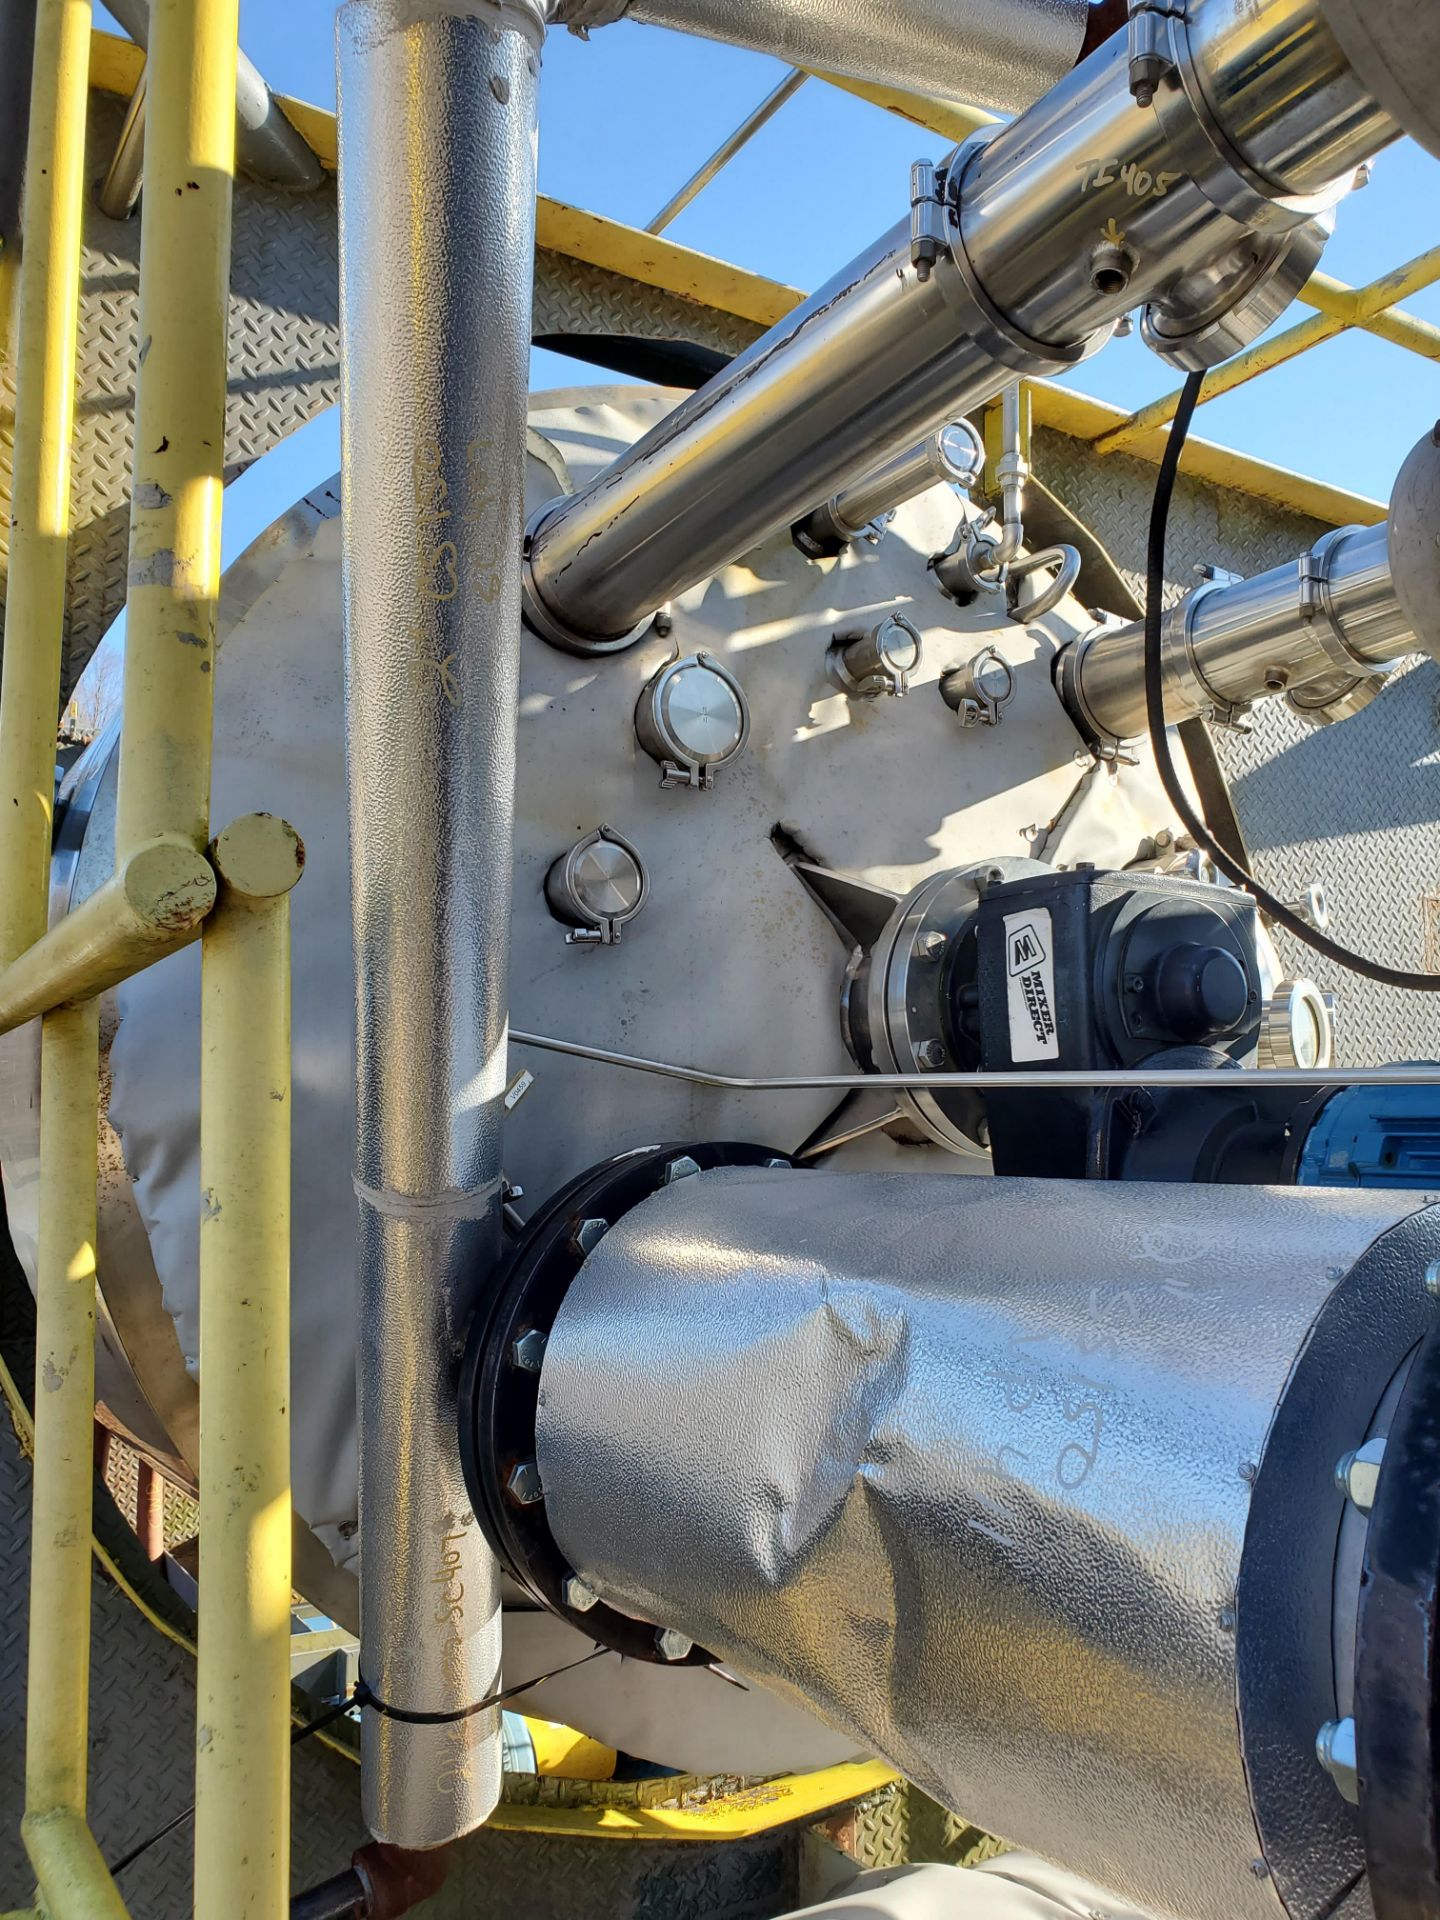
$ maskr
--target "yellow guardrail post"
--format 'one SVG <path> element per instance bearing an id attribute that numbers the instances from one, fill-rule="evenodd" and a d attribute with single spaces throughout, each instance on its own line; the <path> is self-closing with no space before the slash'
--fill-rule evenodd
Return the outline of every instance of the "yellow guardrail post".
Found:
<path id="1" fill-rule="evenodd" d="M 289 1417 L 290 1093 L 290 976 L 289 891 L 301 875 L 304 853 L 294 829 L 270 815 L 251 815 L 228 826 L 211 849 L 222 892 L 202 943 L 200 1322 L 200 1513 L 202 1617 L 197 1672 L 195 1920 L 279 1920 L 288 1911 L 291 1540 Z"/>
<path id="2" fill-rule="evenodd" d="M 52 1013 L 42 1024 L 41 1192 L 37 1298 L 36 1391 L 27 1706 L 25 1842 L 47 1911 L 60 1920 L 124 1920 L 125 1910 L 85 1823 L 87 1777 L 98 1096 L 98 1015 L 89 1004 Z M 37 18 L 20 272 L 9 584 L 0 690 L 0 965 L 14 962 L 45 930 L 65 593 L 91 8 L 89 0 L 42 0 Z"/>
<path id="3" fill-rule="evenodd" d="M 21 1831 L 49 1913 L 57 1920 L 124 1920 L 125 1910 L 85 1821 L 89 1733 L 88 1702 L 90 1655 L 98 1108 L 98 1006 L 91 1001 L 47 1015 L 42 1025 L 40 1146 L 42 1173 L 39 1232 L 29 1646 L 27 1688 L 26 1808 Z"/>
<path id="4" fill-rule="evenodd" d="M 1227 393 L 1352 328 L 1386 330 L 1385 319 L 1400 302 L 1440 280 L 1440 248 L 1434 248 L 1361 288 L 1352 288 L 1318 275 L 1297 296 L 1301 302 L 1321 309 L 1314 316 L 1279 333 L 1267 335 L 1207 375 L 1204 401 Z M 1182 393 L 1177 389 L 1138 410 L 1119 426 L 1092 440 L 1092 449 L 1103 455 L 1131 450 L 1150 433 L 1166 426 L 1175 416 Z M 1389 336 L 1403 335 L 1402 344 L 1433 357 L 1437 344 L 1433 329 L 1402 314 L 1388 328 Z"/>
<path id="5" fill-rule="evenodd" d="M 178 835 L 202 851 L 209 838 L 209 792 L 215 619 L 219 585 L 239 0 L 153 0 L 150 19 L 141 238 L 135 442 L 123 697 L 124 717 L 116 819 L 117 865 L 149 840 Z"/>
<path id="6" fill-rule="evenodd" d="M 7 965 L 45 931 L 70 498 L 70 444 L 73 424 L 91 7 L 90 0 L 42 0 L 37 18 L 20 274 L 8 596 L 0 690 L 0 966 Z"/>

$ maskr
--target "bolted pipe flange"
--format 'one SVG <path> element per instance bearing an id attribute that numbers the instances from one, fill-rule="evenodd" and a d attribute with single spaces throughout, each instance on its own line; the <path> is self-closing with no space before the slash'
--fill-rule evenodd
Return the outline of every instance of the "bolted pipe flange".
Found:
<path id="1" fill-rule="evenodd" d="M 682 1653 L 677 1630 L 660 1646 L 655 1625 L 626 1615 L 602 1599 L 561 1551 L 550 1527 L 535 1434 L 545 1350 L 570 1286 L 612 1222 L 665 1187 L 720 1167 L 790 1169 L 795 1162 L 769 1147 L 739 1143 L 705 1143 L 641 1148 L 592 1168 L 555 1194 L 520 1230 L 507 1265 L 485 1308 L 471 1323 L 459 1384 L 459 1454 L 467 1493 L 482 1532 L 506 1571 L 539 1603 L 604 1647 L 652 1664 L 710 1665 L 712 1654 L 687 1642 Z"/>

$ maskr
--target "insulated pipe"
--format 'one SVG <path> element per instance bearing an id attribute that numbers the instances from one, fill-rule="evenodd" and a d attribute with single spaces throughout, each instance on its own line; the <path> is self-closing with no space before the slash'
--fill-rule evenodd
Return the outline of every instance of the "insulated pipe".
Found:
<path id="1" fill-rule="evenodd" d="M 342 327 L 344 617 L 357 1029 L 357 1161 L 362 1674 L 375 1699 L 362 1713 L 364 1814 L 376 1837 L 410 1848 L 436 1847 L 484 1821 L 501 1788 L 500 1711 L 474 1709 L 497 1688 L 500 1656 L 499 1575 L 467 1500 L 454 1442 L 456 1381 L 465 1326 L 493 1276 L 501 1244 L 501 1160 L 520 611 L 517 528 L 521 525 L 534 240 L 536 115 L 543 14 L 534 0 L 349 0 L 338 15 Z"/>
<path id="2" fill-rule="evenodd" d="M 1197 716 L 1233 717 L 1259 699 L 1282 692 L 1300 717 L 1321 723 L 1345 717 L 1366 705 L 1400 657 L 1423 650 L 1440 659 L 1440 563 L 1435 542 L 1440 485 L 1440 434 L 1437 429 L 1415 446 L 1396 479 L 1389 521 L 1370 528 L 1347 527 L 1325 535 L 1300 559 L 1241 582 L 1204 584 L 1167 611 L 1161 635 L 1164 712 L 1172 723 Z M 1143 622 L 1095 632 L 1066 648 L 1056 663 L 1056 685 L 1077 726 L 1093 741 L 1113 743 L 1143 736 L 1147 729 Z"/>
<path id="3" fill-rule="evenodd" d="M 1081 58 L 1090 11 L 1088 0 L 869 0 L 858 6 L 841 0 L 685 0 L 557 0 L 551 20 L 582 32 L 625 18 L 754 49 L 798 67 L 832 73 L 1010 113 L 1025 107 Z"/>
<path id="4" fill-rule="evenodd" d="M 916 167 L 910 215 L 680 406 L 584 490 L 537 515 L 528 539 L 526 617 L 547 639 L 585 653 L 623 647 L 654 610 L 957 413 L 973 411 L 1020 375 L 1056 373 L 1099 348 L 1122 313 L 1147 302 L 1172 351 L 1211 356 L 1231 349 L 1223 317 L 1254 295 L 1259 259 L 1281 272 L 1360 162 L 1398 135 L 1347 67 L 1311 0 L 1269 0 L 1257 11 L 1200 6 L 1192 23 L 1166 16 L 1177 73 L 1144 109 L 1131 97 L 1127 35 L 1119 33 L 1016 122 L 975 135 L 952 160 L 943 189 Z"/>
<path id="5" fill-rule="evenodd" d="M 792 69 L 666 203 L 645 227 L 646 233 L 661 234 L 683 212 L 704 189 L 799 90 L 809 76 L 799 69 Z"/>
<path id="6" fill-rule="evenodd" d="M 539 1391 L 537 1459 L 548 1527 L 565 1562 L 612 1608 L 677 1629 L 726 1664 L 821 1713 L 964 1818 L 1100 1882 L 1147 1913 L 1229 1920 L 1336 1911 L 1363 1868 L 1353 1817 L 1314 1760 L 1316 1729 L 1335 1714 L 1336 1459 L 1365 1438 L 1391 1379 L 1436 1314 L 1423 1277 L 1440 1243 L 1440 1213 L 1399 1192 L 1162 1186 L 734 1169 L 678 1179 L 613 1222 L 572 1282 L 548 1336 Z"/>

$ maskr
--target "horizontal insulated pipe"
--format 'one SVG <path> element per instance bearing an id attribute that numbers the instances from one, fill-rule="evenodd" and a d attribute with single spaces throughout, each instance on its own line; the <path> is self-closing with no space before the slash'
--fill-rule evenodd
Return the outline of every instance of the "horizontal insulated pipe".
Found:
<path id="1" fill-rule="evenodd" d="M 349 0 L 338 15 L 346 713 L 357 1013 L 358 1376 L 362 1674 L 374 1697 L 362 1720 L 363 1806 L 373 1834 L 407 1848 L 436 1847 L 483 1822 L 501 1790 L 500 1711 L 475 1708 L 496 1690 L 500 1660 L 499 1575 L 467 1500 L 454 1442 L 456 1379 L 466 1323 L 493 1278 L 501 1241 L 501 1161 L 520 607 L 518 573 L 534 240 L 536 116 L 542 13 L 530 0 Z"/>
<path id="2" fill-rule="evenodd" d="M 1016 122 L 966 143 L 938 195 L 928 167 L 916 167 L 906 218 L 667 417 L 585 489 L 539 514 L 528 539 L 526 618 L 547 638 L 585 653 L 621 647 L 660 606 L 956 416 L 973 411 L 1021 374 L 1054 374 L 1099 348 L 1122 313 L 1148 303 L 1170 341 L 1213 355 L 1222 318 L 1255 271 L 1257 248 L 1272 259 L 1348 182 L 1354 168 L 1399 131 L 1365 94 L 1309 0 L 1266 0 L 1256 13 L 1202 5 L 1191 24 L 1169 22 L 1189 86 L 1164 84 L 1148 109 L 1131 97 L 1127 35 L 1118 34 Z"/>
<path id="3" fill-rule="evenodd" d="M 757 1170 L 709 1172 L 674 1182 L 612 1224 L 573 1282 L 548 1339 L 541 1378 L 537 1455 L 548 1523 L 565 1561 L 612 1607 L 679 1630 L 722 1662 L 817 1712 L 966 1819 L 1094 1879 L 1149 1914 L 1239 1920 L 1336 1911 L 1358 1854 L 1351 1815 L 1313 1760 L 1316 1729 L 1334 1713 L 1335 1459 L 1363 1439 L 1392 1372 L 1435 1315 L 1422 1279 L 1440 1224 L 1402 1193 L 1075 1183 Z M 1329 1875 L 1297 1891 L 1291 1872 Z M 1386 1250 L 1353 1273 L 1381 1235 Z"/>
<path id="4" fill-rule="evenodd" d="M 1436 559 L 1436 503 L 1440 501 L 1440 449 L 1429 435 L 1413 452 L 1398 479 L 1391 521 L 1369 528 L 1347 527 L 1326 535 L 1298 560 L 1238 582 L 1206 583 L 1167 610 L 1162 631 L 1164 713 L 1172 723 L 1196 716 L 1235 717 L 1256 701 L 1283 692 L 1295 712 L 1316 723 L 1342 718 L 1366 704 L 1400 657 L 1426 649 L 1440 659 L 1440 563 Z M 1089 635 L 1066 650 L 1057 663 L 1057 687 L 1078 727 L 1091 740 L 1112 742 L 1138 738 L 1147 731 L 1143 622 Z"/>
<path id="5" fill-rule="evenodd" d="M 1091 10 L 1087 0 L 883 0 L 883 4 L 856 5 L 850 0 L 560 0 L 551 8 L 551 21 L 584 31 L 624 18 L 669 28 L 773 55 L 789 64 L 1011 113 L 1029 104 L 1080 60 Z"/>

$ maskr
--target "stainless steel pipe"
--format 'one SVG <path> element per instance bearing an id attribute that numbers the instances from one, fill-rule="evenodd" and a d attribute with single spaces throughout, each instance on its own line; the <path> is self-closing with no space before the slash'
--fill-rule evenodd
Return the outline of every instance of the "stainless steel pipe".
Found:
<path id="1" fill-rule="evenodd" d="M 526 610 L 536 631 L 583 652 L 622 647 L 658 607 L 953 417 L 989 400 L 1019 374 L 1055 373 L 1100 347 L 1120 315 L 1146 302 L 1152 330 L 1172 354 L 1223 355 L 1233 310 L 1256 300 L 1261 259 L 1280 272 L 1313 255 L 1315 217 L 1343 192 L 1356 165 L 1399 134 L 1347 67 L 1313 0 L 1268 0 L 1239 16 L 1211 5 L 1194 8 L 1194 21 L 1168 20 L 1177 74 L 1144 109 L 1130 95 L 1127 35 L 1117 35 L 1010 126 L 977 135 L 953 158 L 942 194 L 914 187 L 912 213 L 644 437 L 587 488 L 538 515 L 528 540 Z"/>
<path id="2" fill-rule="evenodd" d="M 1415 446 L 1396 479 L 1389 521 L 1370 528 L 1346 527 L 1325 535 L 1301 559 L 1240 582 L 1202 584 L 1166 612 L 1162 632 L 1163 709 L 1171 722 L 1201 715 L 1231 720 L 1256 701 L 1282 692 L 1296 713 L 1315 724 L 1338 720 L 1364 707 L 1401 657 L 1422 650 L 1440 659 L 1440 566 L 1436 543 L 1437 504 L 1440 500 L 1440 434 L 1437 429 Z M 1056 669 L 1056 687 L 1080 730 L 1094 742 L 1111 743 L 1142 737 L 1147 730 L 1143 622 L 1090 634 L 1061 653 Z"/>
<path id="3" fill-rule="evenodd" d="M 1328 718 L 1337 688 L 1379 683 L 1399 658 L 1416 650 L 1418 643 L 1401 608 L 1390 573 L 1386 525 L 1345 529 L 1326 537 L 1301 559 L 1234 584 L 1204 584 L 1167 611 L 1161 639 L 1165 716 L 1173 722 L 1200 715 L 1232 721 L 1258 700 L 1285 692 L 1299 711 Z M 1057 684 L 1077 725 L 1092 739 L 1109 742 L 1139 738 L 1147 731 L 1144 673 L 1145 626 L 1139 622 L 1111 631 L 1098 631 L 1069 647 L 1057 667 Z M 1322 710 L 1306 702 L 1305 691 L 1314 686 Z"/>
<path id="4" fill-rule="evenodd" d="M 585 31 L 623 18 L 662 26 L 770 54 L 794 66 L 834 73 L 1011 113 L 1028 104 L 1080 59 L 1089 13 L 1088 0 L 862 0 L 860 5 L 841 0 L 557 0 L 551 20 Z"/>
<path id="5" fill-rule="evenodd" d="M 345 677 L 356 996 L 358 1265 L 362 1673 L 379 1704 L 363 1711 L 363 1801 L 374 1835 L 413 1849 L 440 1845 L 484 1821 L 501 1789 L 500 1712 L 473 1710 L 497 1688 L 501 1657 L 498 1572 L 470 1509 L 454 1445 L 456 1380 L 466 1322 L 494 1272 L 501 1244 L 501 1162 L 520 607 L 516 529 L 521 524 L 533 263 L 537 89 L 543 17 L 537 0 L 347 0 L 338 15 Z"/>
<path id="6" fill-rule="evenodd" d="M 537 1454 L 549 1525 L 566 1560 L 604 1600 L 635 1617 L 677 1629 L 738 1670 L 816 1711 L 965 1818 L 1094 1879 L 1148 1913 L 1197 1920 L 1261 1920 L 1337 1909 L 1354 1862 L 1353 1818 L 1314 1763 L 1314 1731 L 1335 1710 L 1331 1596 L 1341 1507 L 1332 1462 L 1365 1435 L 1388 1380 L 1435 1310 L 1423 1287 L 1426 1256 L 1406 1240 L 1352 1273 L 1380 1235 L 1433 1232 L 1409 1194 L 755 1171 L 682 1178 L 612 1224 L 569 1289 L 544 1354 Z M 1294 1861 L 1270 1809 L 1282 1803 L 1305 1857 Z M 1255 1676 L 1281 1699 L 1256 1701 Z"/>
<path id="7" fill-rule="evenodd" d="M 902 504 L 941 482 L 968 491 L 979 480 L 985 465 L 985 449 L 976 430 L 964 419 L 952 420 L 914 446 L 893 458 L 817 509 L 795 531 L 797 541 L 805 550 L 835 551 L 863 536 L 875 523 L 887 520 Z"/>

